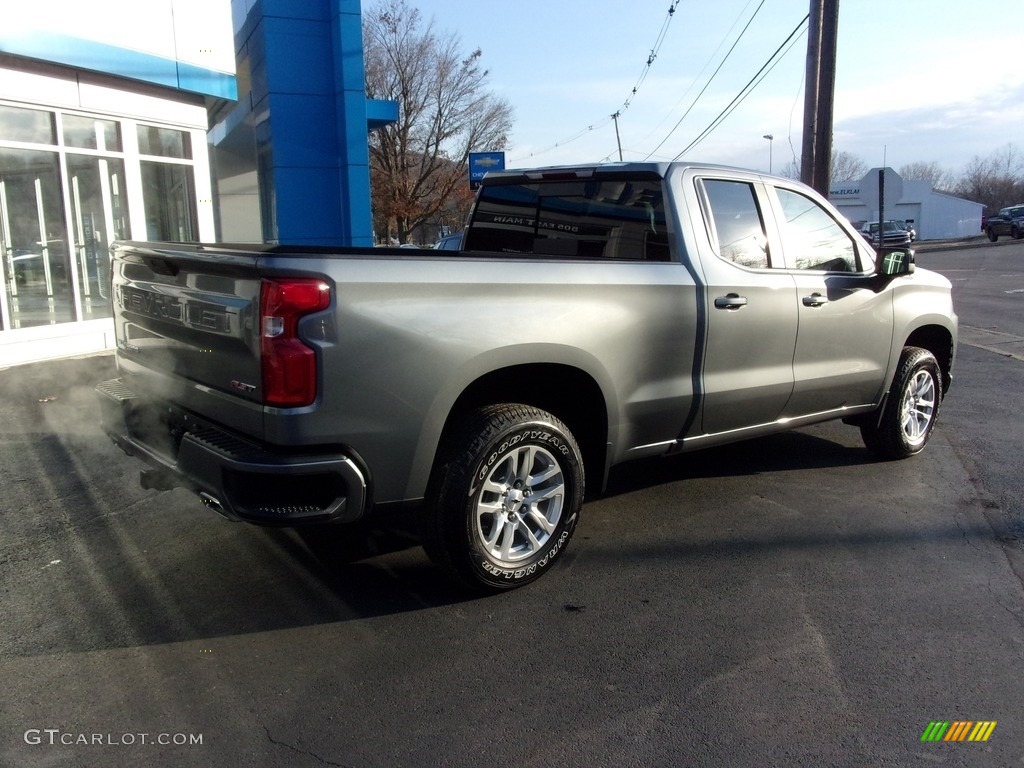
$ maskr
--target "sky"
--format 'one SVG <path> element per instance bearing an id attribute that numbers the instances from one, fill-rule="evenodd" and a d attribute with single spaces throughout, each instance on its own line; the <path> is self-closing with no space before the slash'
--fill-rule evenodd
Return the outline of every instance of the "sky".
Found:
<path id="1" fill-rule="evenodd" d="M 481 47 L 491 90 L 511 103 L 516 121 L 505 153 L 508 168 L 618 160 L 618 146 L 612 114 L 617 112 L 623 159 L 699 160 L 777 172 L 800 156 L 803 117 L 807 0 L 679 0 L 670 21 L 667 12 L 674 0 L 406 0 L 441 32 L 456 33 L 466 53 Z M 956 177 L 974 157 L 990 157 L 1011 145 L 1024 153 L 1024 64 L 1020 55 L 1019 10 L 1005 0 L 839 0 L 833 150 L 852 153 L 870 168 L 932 161 Z M 5 28 L 44 24 L 48 30 L 103 40 L 144 39 L 153 51 L 216 69 L 233 70 L 230 0 L 104 0 L 103 15 L 79 0 L 52 0 L 45 15 L 34 4 L 2 0 Z M 706 137 L 694 144 L 798 26 L 800 34 L 755 89 Z M 361 0 L 364 13 L 378 0 Z"/>
<path id="2" fill-rule="evenodd" d="M 672 160 L 692 144 L 743 89 L 808 14 L 809 0 L 681 0 L 667 25 L 669 0 L 560 0 L 517 0 L 503 4 L 490 0 L 408 0 L 441 31 L 456 32 L 467 52 L 481 47 L 491 90 L 511 103 L 516 121 L 506 151 L 507 168 L 618 160 L 618 147 L 612 113 L 620 112 L 618 123 L 624 160 Z M 1011 144 L 1024 152 L 1024 71 L 1017 32 L 998 21 L 1015 15 L 1005 0 L 840 0 L 834 114 L 834 151 L 852 152 L 870 168 L 931 161 L 957 176 L 974 157 L 988 157 Z M 678 159 L 722 163 L 777 172 L 800 155 L 807 39 L 805 23 L 799 38 L 757 86 L 716 129 Z"/>

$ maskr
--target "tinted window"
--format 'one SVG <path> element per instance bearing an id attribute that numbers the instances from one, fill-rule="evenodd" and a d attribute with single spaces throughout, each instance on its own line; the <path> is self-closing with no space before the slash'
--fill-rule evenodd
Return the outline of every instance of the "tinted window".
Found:
<path id="1" fill-rule="evenodd" d="M 487 185 L 481 189 L 471 225 L 466 232 L 465 250 L 541 255 L 562 258 L 666 261 L 670 258 L 663 196 L 660 179 L 617 179 L 550 181 Z"/>
<path id="2" fill-rule="evenodd" d="M 785 217 L 780 223 L 784 246 L 789 262 L 798 269 L 833 271 L 859 271 L 853 241 L 831 216 L 817 202 L 800 193 L 785 189 L 776 189 Z"/>
<path id="3" fill-rule="evenodd" d="M 746 182 L 719 180 L 703 180 L 703 185 L 710 211 L 712 243 L 721 258 L 741 266 L 752 268 L 765 268 L 769 266 L 767 250 L 767 239 L 752 185 Z"/>

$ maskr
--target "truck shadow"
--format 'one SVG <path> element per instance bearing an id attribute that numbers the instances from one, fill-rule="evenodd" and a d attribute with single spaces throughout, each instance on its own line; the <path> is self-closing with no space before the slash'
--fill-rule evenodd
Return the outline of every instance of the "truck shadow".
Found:
<path id="1" fill-rule="evenodd" d="M 846 467 L 875 463 L 876 459 L 861 445 L 849 446 L 832 438 L 845 432 L 856 435 L 849 426 L 821 425 L 798 431 L 787 432 L 698 451 L 629 462 L 616 466 L 611 470 L 606 487 L 599 497 L 608 498 L 660 485 L 691 479 L 725 478 Z M 832 430 L 828 437 L 823 437 L 811 430 Z"/>
<path id="2" fill-rule="evenodd" d="M 676 456 L 638 460 L 613 468 L 604 493 L 588 495 L 587 501 L 611 498 L 657 486 L 691 480 L 747 476 L 761 474 L 862 465 L 874 461 L 865 448 L 843 446 L 832 440 L 803 432 L 792 432 Z M 279 535 L 271 530 L 268 535 L 282 547 L 292 550 L 291 536 L 298 538 L 313 558 L 311 565 L 330 577 L 337 577 L 345 566 L 385 555 L 418 548 L 420 544 L 415 522 L 416 509 L 378 514 L 363 524 L 296 528 L 287 535 Z M 442 578 L 438 585 L 439 594 L 447 592 L 442 586 L 447 581 Z M 459 592 L 463 597 L 472 596 L 470 592 Z M 429 584 L 433 580 L 428 578 L 422 583 Z M 293 556 L 301 556 L 297 551 L 292 551 Z"/>

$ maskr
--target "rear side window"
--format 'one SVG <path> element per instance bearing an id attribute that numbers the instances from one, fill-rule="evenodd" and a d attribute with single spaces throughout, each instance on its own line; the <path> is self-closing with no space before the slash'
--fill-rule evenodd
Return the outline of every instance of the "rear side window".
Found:
<path id="1" fill-rule="evenodd" d="M 617 178 L 529 182 L 487 185 L 481 189 L 471 224 L 466 234 L 465 250 L 509 253 L 566 259 L 601 260 L 668 261 L 670 257 L 663 192 L 660 179 Z"/>
<path id="2" fill-rule="evenodd" d="M 752 184 L 740 181 L 704 179 L 702 183 L 709 208 L 712 243 L 721 259 L 748 268 L 767 268 L 769 264 L 765 230 Z"/>

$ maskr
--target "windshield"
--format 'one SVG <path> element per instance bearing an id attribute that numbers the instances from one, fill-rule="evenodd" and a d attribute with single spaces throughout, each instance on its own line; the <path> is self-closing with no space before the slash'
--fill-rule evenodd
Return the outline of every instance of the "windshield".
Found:
<path id="1" fill-rule="evenodd" d="M 899 226 L 895 221 L 886 221 L 884 224 L 884 232 L 902 231 L 903 227 Z M 870 225 L 870 233 L 877 233 L 878 229 L 878 223 L 874 223 Z"/>

